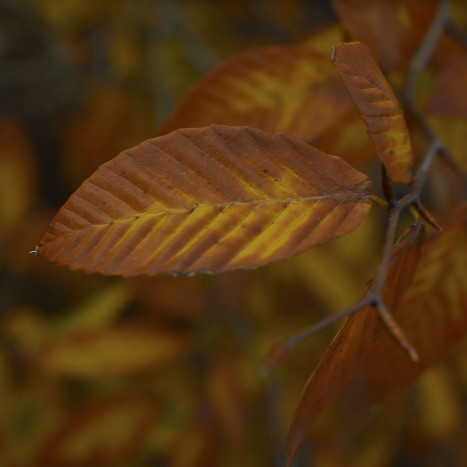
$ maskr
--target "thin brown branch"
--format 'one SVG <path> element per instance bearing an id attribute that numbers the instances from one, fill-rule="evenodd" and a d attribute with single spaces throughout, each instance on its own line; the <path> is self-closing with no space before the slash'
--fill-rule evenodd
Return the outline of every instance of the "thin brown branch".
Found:
<path id="1" fill-rule="evenodd" d="M 467 32 L 461 29 L 450 19 L 446 25 L 446 29 L 455 39 L 461 43 L 466 47 L 467 47 Z"/>
<path id="2" fill-rule="evenodd" d="M 438 7 L 437 13 L 424 38 L 411 61 L 409 72 L 406 85 L 405 93 L 409 98 L 413 99 L 417 80 L 420 73 L 426 65 L 431 57 L 438 43 L 443 31 L 447 27 L 450 17 L 449 4 L 449 0 L 441 0 Z"/>

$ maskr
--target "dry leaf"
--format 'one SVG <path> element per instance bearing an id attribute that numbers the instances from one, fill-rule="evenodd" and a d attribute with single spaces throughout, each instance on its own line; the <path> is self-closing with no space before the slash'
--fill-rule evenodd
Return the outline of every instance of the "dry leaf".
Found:
<path id="1" fill-rule="evenodd" d="M 464 336 L 467 330 L 467 203 L 449 215 L 442 225 L 444 231 L 432 237 L 424 243 L 419 263 L 411 286 L 404 296 L 395 313 L 396 320 L 405 331 L 408 339 L 417 349 L 420 359 L 416 364 L 409 360 L 396 344 L 384 332 L 372 347 L 365 364 L 365 370 L 373 398 L 380 399 L 411 382 L 425 369 L 435 364 L 447 355 Z"/>
<path id="2" fill-rule="evenodd" d="M 341 43 L 336 46 L 333 61 L 339 73 L 359 110 L 367 126 L 369 134 L 375 145 L 378 156 L 386 168 L 391 179 L 398 183 L 410 183 L 412 175 L 413 157 L 408 131 L 403 114 L 396 97 L 379 67 L 377 62 L 367 47 L 360 43 L 354 42 L 352 43 Z"/>
<path id="3" fill-rule="evenodd" d="M 334 40 L 333 45 L 341 36 L 340 31 L 332 27 L 326 35 L 321 31 L 296 44 L 289 46 L 252 49 L 233 57 L 199 82 L 190 93 L 186 95 L 159 133 L 164 134 L 179 128 L 202 127 L 213 124 L 236 125 L 246 125 L 274 133 L 280 132 L 307 141 L 311 141 L 330 125 L 338 121 L 352 109 L 352 105 L 342 84 L 336 75 L 329 58 L 332 50 L 329 40 Z M 321 48 L 328 48 L 328 52 L 322 53 Z"/>
<path id="4" fill-rule="evenodd" d="M 38 252 L 54 261 L 87 271 L 128 276 L 164 272 L 224 271 L 239 268 L 258 266 L 302 252 L 314 245 L 327 242 L 354 230 L 369 211 L 369 180 L 338 157 L 328 155 L 304 143 L 282 135 L 272 135 L 247 127 L 212 126 L 200 129 L 184 129 L 150 140 L 124 152 L 108 163 L 101 166 L 70 198 L 57 215 L 38 247 Z"/>
<path id="5" fill-rule="evenodd" d="M 372 350 L 375 340 L 380 334 L 385 332 L 373 308 L 367 307 L 350 318 L 335 337 L 318 366 L 307 382 L 305 386 L 296 409 L 289 433 L 287 450 L 289 462 L 304 437 L 306 432 L 319 412 L 335 398 L 347 384 L 355 373 L 361 366 L 364 358 Z M 420 255 L 420 245 L 415 243 L 419 237 L 420 229 L 416 227 L 409 229 L 401 239 L 392 257 L 392 263 L 387 280 L 384 294 L 386 303 L 390 309 L 394 309 L 400 299 L 409 287 L 413 277 L 415 266 Z"/>
<path id="6" fill-rule="evenodd" d="M 349 32 L 351 39 L 361 42 L 371 48 L 385 68 L 391 68 L 402 64 L 412 56 L 422 40 L 425 33 L 436 13 L 438 0 L 395 0 L 391 1 L 385 0 L 332 0 L 332 5 L 345 29 Z"/>

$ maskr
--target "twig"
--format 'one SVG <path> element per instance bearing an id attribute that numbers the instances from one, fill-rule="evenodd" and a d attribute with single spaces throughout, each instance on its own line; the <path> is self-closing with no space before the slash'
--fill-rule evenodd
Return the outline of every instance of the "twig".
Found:
<path id="1" fill-rule="evenodd" d="M 404 92 L 400 93 L 400 98 L 412 114 L 424 135 L 431 142 L 437 142 L 439 156 L 448 167 L 465 181 L 467 180 L 467 175 L 463 169 L 453 160 L 444 144 L 438 138 L 415 103 L 415 92 L 417 80 L 420 73 L 427 64 L 435 49 L 444 30 L 448 30 L 455 35 L 458 40 L 463 40 L 463 43 L 467 43 L 467 35 L 460 36 L 462 33 L 452 22 L 450 17 L 449 0 L 441 0 L 437 12 L 433 21 L 424 38 L 412 59 Z"/>
<path id="2" fill-rule="evenodd" d="M 446 26 L 446 30 L 457 40 L 467 47 L 467 32 L 462 30 L 450 19 L 447 23 Z"/>
<path id="3" fill-rule="evenodd" d="M 415 92 L 416 82 L 420 73 L 429 60 L 440 38 L 443 31 L 447 26 L 450 16 L 448 0 L 441 0 L 435 17 L 424 38 L 411 61 L 409 72 L 406 85 L 405 94 L 410 97 L 413 98 Z"/>

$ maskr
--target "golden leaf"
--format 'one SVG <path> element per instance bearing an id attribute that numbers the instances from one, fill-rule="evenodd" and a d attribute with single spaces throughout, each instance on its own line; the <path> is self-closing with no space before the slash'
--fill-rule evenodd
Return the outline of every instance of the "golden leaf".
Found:
<path id="1" fill-rule="evenodd" d="M 212 126 L 208 128 L 178 130 L 170 134 L 149 140 L 121 154 L 101 167 L 81 185 L 60 210 L 37 248 L 38 252 L 51 260 L 90 272 L 128 276 L 164 272 L 186 273 L 204 271 L 217 272 L 246 267 L 255 267 L 300 253 L 317 244 L 325 243 L 354 230 L 369 211 L 369 179 L 338 157 L 328 155 L 304 143 L 282 135 L 272 135 L 247 127 Z"/>
<path id="2" fill-rule="evenodd" d="M 352 109 L 352 104 L 330 61 L 332 46 L 342 38 L 341 31 L 334 26 L 311 35 L 298 43 L 288 46 L 267 47 L 248 50 L 233 57 L 205 77 L 184 97 L 160 132 L 162 134 L 181 128 L 208 126 L 212 124 L 235 125 L 246 125 L 274 133 L 279 132 L 307 141 L 311 141 L 330 125 L 338 121 Z"/>

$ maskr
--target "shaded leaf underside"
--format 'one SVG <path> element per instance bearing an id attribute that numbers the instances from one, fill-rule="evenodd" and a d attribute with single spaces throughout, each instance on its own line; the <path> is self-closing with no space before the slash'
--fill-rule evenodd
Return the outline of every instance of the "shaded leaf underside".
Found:
<path id="1" fill-rule="evenodd" d="M 289 461 L 298 447 L 315 418 L 342 390 L 361 366 L 364 356 L 371 352 L 374 344 L 381 332 L 385 332 L 380 323 L 375 311 L 372 307 L 366 307 L 348 319 L 346 323 L 335 337 L 315 370 L 305 385 L 295 412 L 289 433 L 287 450 Z M 410 284 L 413 277 L 415 267 L 420 255 L 420 241 L 415 248 L 411 248 L 419 237 L 420 228 L 410 228 L 402 238 L 392 256 L 392 263 L 388 276 L 384 293 L 386 303 L 392 310 Z"/>
<path id="2" fill-rule="evenodd" d="M 391 179 L 398 183 L 410 183 L 412 175 L 413 157 L 409 135 L 403 114 L 396 97 L 380 69 L 377 62 L 367 47 L 357 41 L 349 43 L 341 43 L 336 46 L 333 60 L 337 70 L 357 106 L 368 129 L 369 135 L 375 144 L 377 155 L 386 168 Z"/>
<path id="3" fill-rule="evenodd" d="M 246 127 L 212 126 L 208 128 L 179 130 L 167 135 L 152 139 L 124 152 L 98 169 L 70 198 L 57 215 L 38 247 L 39 253 L 54 261 L 91 272 L 129 276 L 162 272 L 188 273 L 198 271 L 220 271 L 261 265 L 299 253 L 317 244 L 329 241 L 353 230 L 369 211 L 369 180 L 338 157 L 328 155 L 299 141 L 280 135 L 270 135 L 258 130 Z"/>
<path id="4" fill-rule="evenodd" d="M 408 339 L 416 349 L 421 360 L 414 363 L 388 333 L 372 308 L 365 308 L 349 319 L 336 336 L 304 388 L 289 434 L 288 449 L 290 459 L 318 413 L 337 396 L 357 372 L 364 370 L 371 398 L 379 400 L 414 380 L 420 373 L 446 356 L 467 332 L 467 242 L 467 205 L 465 204 L 450 214 L 442 224 L 444 231 L 414 244 L 409 234 L 402 239 L 387 278 L 384 293 L 385 300 Z"/>

